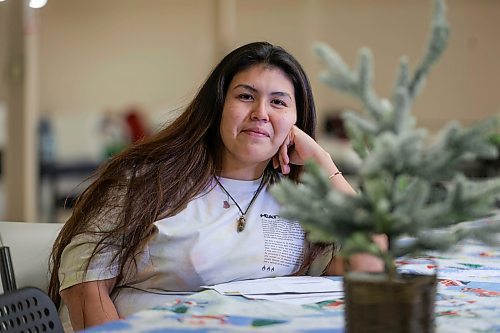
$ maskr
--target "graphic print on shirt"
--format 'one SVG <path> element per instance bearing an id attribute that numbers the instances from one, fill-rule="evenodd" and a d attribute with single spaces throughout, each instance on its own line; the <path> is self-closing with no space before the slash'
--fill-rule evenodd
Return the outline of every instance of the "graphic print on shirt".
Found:
<path id="1" fill-rule="evenodd" d="M 261 214 L 264 242 L 264 264 L 262 267 L 262 271 L 274 272 L 276 265 L 292 268 L 292 271 L 296 271 L 302 263 L 304 255 L 303 253 L 305 234 L 299 223 L 295 222 L 291 222 L 283 219 L 278 215 L 265 214 Z"/>

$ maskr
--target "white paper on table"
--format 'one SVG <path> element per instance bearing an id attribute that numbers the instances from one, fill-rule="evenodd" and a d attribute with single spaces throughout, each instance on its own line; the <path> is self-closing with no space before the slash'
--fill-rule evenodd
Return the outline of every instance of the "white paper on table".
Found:
<path id="1" fill-rule="evenodd" d="M 275 301 L 284 303 L 301 305 L 306 304 L 310 304 L 337 299 L 343 297 L 343 292 L 339 291 L 340 292 L 315 293 L 297 294 L 286 294 L 250 295 L 246 295 L 241 295 L 249 299 L 257 299 Z"/>
<path id="2" fill-rule="evenodd" d="M 293 277 L 280 277 L 238 281 L 219 284 L 211 286 L 205 286 L 203 288 L 212 289 L 224 295 L 239 295 L 253 299 L 264 299 L 296 304 L 308 304 L 341 297 L 343 292 L 342 281 L 334 281 L 330 279 L 321 277 L 301 276 Z"/>
<path id="3" fill-rule="evenodd" d="M 204 288 L 215 290 L 222 294 L 229 295 L 248 295 L 271 294 L 296 293 L 332 292 L 338 292 L 343 290 L 341 281 L 334 281 L 327 278 L 307 276 L 294 276 L 290 277 L 280 277 L 246 280 L 224 283 L 211 286 L 201 286 Z"/>

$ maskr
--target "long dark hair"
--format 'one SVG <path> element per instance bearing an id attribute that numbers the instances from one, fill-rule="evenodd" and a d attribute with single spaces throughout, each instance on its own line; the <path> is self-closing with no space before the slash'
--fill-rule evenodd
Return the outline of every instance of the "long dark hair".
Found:
<path id="1" fill-rule="evenodd" d="M 116 286 L 124 279 L 126 265 L 131 263 L 154 232 L 153 223 L 162 218 L 175 215 L 184 209 L 187 203 L 207 187 L 216 171 L 221 169 L 222 142 L 219 130 L 224 102 L 230 82 L 237 73 L 257 64 L 263 64 L 279 68 L 287 74 L 294 86 L 297 111 L 297 126 L 311 136 L 315 138 L 316 114 L 310 83 L 302 67 L 294 57 L 282 48 L 266 42 L 256 42 L 239 47 L 224 57 L 220 63 L 215 67 L 194 98 L 181 115 L 167 127 L 151 137 L 129 148 L 107 161 L 96 173 L 94 182 L 79 196 L 72 213 L 56 240 L 51 255 L 51 273 L 49 294 L 56 304 L 60 304 L 58 271 L 60 266 L 63 250 L 78 235 L 95 235 L 95 248 L 86 265 L 86 270 L 92 257 L 109 248 L 115 249 L 116 256 L 112 259 L 120 265 Z M 292 165 L 289 177 L 296 182 L 302 170 L 302 166 Z M 269 163 L 267 170 L 276 180 L 276 172 Z"/>

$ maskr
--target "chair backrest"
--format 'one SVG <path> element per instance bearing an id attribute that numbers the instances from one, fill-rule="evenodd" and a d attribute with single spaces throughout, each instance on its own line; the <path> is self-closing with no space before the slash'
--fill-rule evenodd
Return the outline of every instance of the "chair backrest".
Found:
<path id="1" fill-rule="evenodd" d="M 3 245 L 9 247 L 17 286 L 19 288 L 30 286 L 34 286 L 46 291 L 48 286 L 48 261 L 50 252 L 55 239 L 63 224 L 59 223 L 8 222 L 0 222 L 0 235 Z M 0 292 L 4 291 L 2 286 Z"/>
<path id="2" fill-rule="evenodd" d="M 42 290 L 32 287 L 27 287 L 4 294 L 0 296 L 0 332 L 58 332 L 64 332 L 56 307 L 50 298 Z"/>

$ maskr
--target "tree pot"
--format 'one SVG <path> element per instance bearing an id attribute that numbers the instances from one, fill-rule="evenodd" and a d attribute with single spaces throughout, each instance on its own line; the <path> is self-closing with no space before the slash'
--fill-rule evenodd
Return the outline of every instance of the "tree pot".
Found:
<path id="1" fill-rule="evenodd" d="M 345 310 L 346 333 L 371 332 L 398 333 L 435 332 L 434 316 L 435 300 L 437 281 L 436 275 L 398 274 L 391 279 L 385 274 L 377 274 L 350 272 L 344 276 Z"/>

